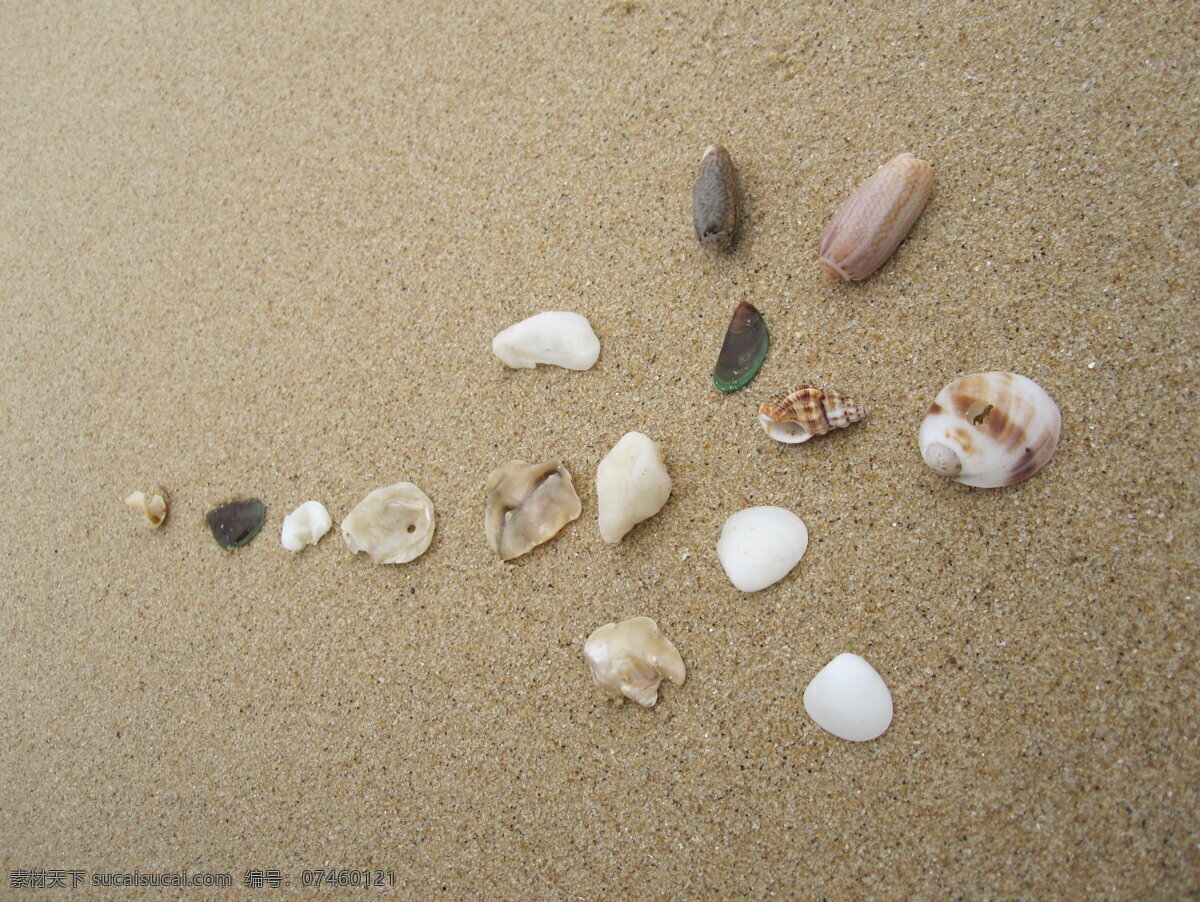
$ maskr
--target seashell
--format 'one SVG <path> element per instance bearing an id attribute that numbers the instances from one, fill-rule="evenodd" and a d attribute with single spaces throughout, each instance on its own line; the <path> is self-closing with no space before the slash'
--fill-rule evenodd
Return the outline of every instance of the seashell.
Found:
<path id="1" fill-rule="evenodd" d="M 737 177 L 729 155 L 724 147 L 714 144 L 706 148 L 700 162 L 693 197 L 693 221 L 696 237 L 705 246 L 723 248 L 728 246 L 736 226 L 737 214 Z"/>
<path id="2" fill-rule="evenodd" d="M 903 153 L 889 161 L 858 187 L 839 209 L 825 229 L 820 244 L 819 257 L 823 274 L 828 281 L 865 279 L 878 269 L 893 253 L 909 232 L 926 205 L 932 187 L 933 177 L 930 165 L 909 153 Z"/>
<path id="3" fill-rule="evenodd" d="M 552 538 L 568 523 L 580 515 L 581 503 L 574 489 L 571 475 L 556 459 L 533 465 L 514 459 L 491 472 L 485 487 L 487 497 L 485 519 L 485 533 L 490 547 L 505 561 L 518 557 Z"/>
<path id="4" fill-rule="evenodd" d="M 761 314 L 753 305 L 744 301 L 739 303 L 732 316 L 713 373 L 713 380 L 716 387 L 723 392 L 735 391 L 747 385 L 758 373 L 765 359 L 769 346 L 769 333 Z"/>
<path id="5" fill-rule="evenodd" d="M 1058 406 L 1039 385 L 1026 377 L 1014 373 L 995 371 L 964 376 L 950 382 L 937 396 L 929 408 L 919 429 L 918 440 L 924 461 L 938 474 L 974 487 L 1000 487 L 1018 483 L 1032 476 L 1054 456 L 1061 430 L 1061 416 Z"/>
<path id="6" fill-rule="evenodd" d="M 293 552 L 299 552 L 308 545 L 314 545 L 331 529 L 332 519 L 327 509 L 322 503 L 315 501 L 306 501 L 283 519 L 281 534 L 281 542 L 284 548 Z"/>
<path id="7" fill-rule="evenodd" d="M 223 549 L 230 550 L 238 549 L 249 543 L 260 531 L 265 521 L 265 506 L 260 499 L 252 498 L 227 503 L 206 513 L 206 520 L 215 540 Z"/>
<path id="8" fill-rule="evenodd" d="M 837 428 L 844 428 L 864 418 L 868 409 L 855 400 L 834 392 L 826 391 L 809 384 L 794 387 L 776 401 L 760 405 L 759 422 L 768 435 L 780 442 L 792 444 L 805 442 L 814 436 L 825 434 Z"/>
<path id="9" fill-rule="evenodd" d="M 603 540 L 607 543 L 618 543 L 634 526 L 658 513 L 670 495 L 671 481 L 664 464 L 660 448 L 653 440 L 639 432 L 631 432 L 624 435 L 599 464 L 596 480 L 599 526 Z"/>
<path id="10" fill-rule="evenodd" d="M 434 507 L 429 497 L 412 482 L 400 482 L 371 492 L 351 510 L 342 522 L 342 535 L 352 553 L 365 551 L 375 564 L 394 564 L 410 562 L 425 552 L 431 543 L 435 530 Z"/>
<path id="11" fill-rule="evenodd" d="M 587 319 L 576 312 L 542 312 L 508 327 L 493 338 L 492 352 L 508 366 L 515 368 L 532 368 L 542 363 L 574 370 L 586 370 L 592 367 L 598 358 L 600 343 Z"/>
<path id="12" fill-rule="evenodd" d="M 673 644 L 662 635 L 654 621 L 646 617 L 636 617 L 617 623 L 610 623 L 595 630 L 584 643 L 584 655 L 596 683 L 612 693 L 632 699 L 645 708 L 656 704 L 659 685 L 664 677 L 679 687 L 685 682 L 686 674 L 684 662 Z"/>
<path id="13" fill-rule="evenodd" d="M 136 491 L 127 496 L 124 500 L 126 504 L 143 514 L 148 524 L 153 528 L 158 528 L 165 520 L 168 512 L 167 497 L 165 490 L 159 488 L 153 496 L 147 496 L 143 491 Z"/>
<path id="14" fill-rule="evenodd" d="M 717 547 L 718 557 L 727 575 L 735 587 L 744 592 L 754 592 L 765 588 L 784 578 L 804 555 L 808 544 L 808 531 L 802 520 L 791 511 L 773 506 L 758 506 L 745 509 L 734 514 L 725 521 Z"/>
<path id="15" fill-rule="evenodd" d="M 893 705 L 890 691 L 876 670 L 862 657 L 847 652 L 837 656 L 816 675 L 804 690 L 803 703 L 808 714 L 819 727 L 843 739 L 859 742 L 875 739 L 886 731 L 893 717 Z"/>

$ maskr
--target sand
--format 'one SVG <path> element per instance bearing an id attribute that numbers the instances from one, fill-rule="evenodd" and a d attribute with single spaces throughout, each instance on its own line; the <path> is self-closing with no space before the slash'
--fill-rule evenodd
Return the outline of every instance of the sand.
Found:
<path id="1" fill-rule="evenodd" d="M 395 873 L 395 896 L 415 898 L 1179 898 L 1199 891 L 1196 412 L 1199 30 L 1189 3 L 886 3 L 886 11 L 803 4 L 144 4 L 8 4 L 0 13 L 0 370 L 3 452 L 0 851 L 7 895 L 14 869 L 228 872 L 275 868 L 296 894 L 305 869 L 371 867 Z M 1061 405 L 1065 425 L 1058 457 L 1028 483 L 981 492 L 940 480 L 922 465 L 914 440 L 926 404 L 956 374 L 1011 369 L 1039 381 Z M 814 258 L 821 229 L 846 194 L 888 157 L 909 149 L 933 163 L 937 182 L 927 211 L 890 263 L 865 284 L 826 286 Z M 299 556 L 279 547 L 281 517 L 308 498 L 324 501 L 337 521 L 372 488 L 413 480 L 437 505 L 437 537 L 419 561 L 386 568 L 349 554 L 337 530 Z M 482 531 L 484 478 L 502 461 L 557 456 L 575 474 L 584 513 L 551 543 L 508 565 L 489 551 Z M 597 625 L 638 614 L 653 617 L 687 660 L 688 679 L 650 710 L 606 700 L 586 675 L 581 644 Z M 754 596 L 733 590 L 714 555 L 722 520 L 747 504 L 785 505 L 807 521 L 812 545 L 791 577 Z M 629 429 L 661 443 L 675 488 L 663 512 L 611 547 L 597 533 L 594 479 L 598 461 Z M 815 727 L 800 704 L 807 680 L 843 650 L 865 655 L 892 688 L 896 719 L 877 742 L 846 744 Z M 603 342 L 594 370 L 508 371 L 488 350 L 493 334 L 547 308 L 586 314 Z M 755 424 L 756 405 L 799 380 L 858 396 L 873 408 L 864 423 L 796 448 L 773 444 Z M 743 227 L 733 254 L 709 254 L 691 236 L 691 186 L 700 152 L 714 139 L 728 146 L 744 186 Z M 743 299 L 763 310 L 775 342 L 756 382 L 726 397 L 709 378 L 729 313 Z M 203 525 L 208 508 L 238 495 L 264 499 L 268 525 L 247 548 L 222 552 Z M 171 519 L 153 533 L 121 500 L 160 483 L 171 492 Z M 154 891 L 86 888 L 79 895 L 133 899 Z"/>

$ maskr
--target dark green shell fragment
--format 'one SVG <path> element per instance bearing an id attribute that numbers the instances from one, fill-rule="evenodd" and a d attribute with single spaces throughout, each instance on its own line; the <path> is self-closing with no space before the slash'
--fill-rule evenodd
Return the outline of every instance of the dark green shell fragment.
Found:
<path id="1" fill-rule="evenodd" d="M 741 302 L 733 314 L 713 372 L 713 381 L 717 388 L 725 392 L 735 391 L 747 385 L 758 373 L 764 361 L 769 345 L 769 334 L 762 316 L 754 306 L 746 302 Z"/>
<path id="2" fill-rule="evenodd" d="M 248 544 L 258 533 L 265 522 L 265 507 L 262 501 L 256 498 L 232 502 L 207 512 L 206 521 L 217 543 L 226 550 L 236 549 Z"/>

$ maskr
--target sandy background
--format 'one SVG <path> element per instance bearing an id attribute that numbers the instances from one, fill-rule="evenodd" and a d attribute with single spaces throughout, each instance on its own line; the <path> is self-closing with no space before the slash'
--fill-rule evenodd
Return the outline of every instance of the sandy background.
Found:
<path id="1" fill-rule="evenodd" d="M 718 4 L 228 4 L 7 2 L 0 11 L 0 382 L 3 450 L 0 864 L 10 869 L 285 871 L 296 894 L 304 867 L 393 869 L 401 896 L 458 898 L 1178 898 L 1199 892 L 1196 404 L 1199 28 L 1190 3 L 888 4 L 888 12 L 794 3 Z M 924 407 L 952 376 L 999 367 L 1032 376 L 1060 402 L 1065 424 L 1059 456 L 1035 479 L 1006 491 L 973 491 L 939 480 L 921 464 L 914 438 Z M 890 264 L 864 285 L 826 287 L 813 258 L 821 228 L 849 191 L 891 155 L 909 149 L 933 163 L 937 185 L 924 217 Z M 388 568 L 350 557 L 337 531 L 298 557 L 279 548 L 280 518 L 306 498 L 324 500 L 337 521 L 370 489 L 415 480 L 437 505 L 437 538 L 418 562 Z M 553 542 L 511 565 L 499 562 L 483 541 L 483 480 L 502 461 L 559 456 L 575 476 L 585 513 Z M 606 701 L 583 669 L 581 643 L 596 625 L 641 613 L 655 618 L 685 656 L 690 678 L 650 711 Z M 713 548 L 724 518 L 747 504 L 783 504 L 806 519 L 813 541 L 801 565 L 777 587 L 746 597 L 724 578 Z M 619 436 L 637 428 L 661 442 L 675 486 L 667 507 L 614 548 L 595 527 L 594 468 Z M 897 716 L 880 741 L 850 745 L 819 730 L 800 705 L 806 681 L 842 650 L 866 655 L 892 688 Z M 508 371 L 489 352 L 492 335 L 545 308 L 588 315 L 604 346 L 593 371 Z M 756 405 L 799 379 L 842 390 L 873 405 L 865 423 L 803 447 L 776 446 L 754 424 Z M 729 146 L 744 188 L 742 239 L 729 257 L 705 253 L 691 237 L 690 192 L 699 152 L 715 138 Z M 764 311 L 775 341 L 759 379 L 730 397 L 708 380 L 730 312 L 744 298 Z M 219 550 L 202 523 L 206 509 L 235 495 L 258 495 L 269 507 L 264 533 L 236 554 Z M 152 534 L 120 499 L 161 482 L 171 491 L 172 519 Z"/>

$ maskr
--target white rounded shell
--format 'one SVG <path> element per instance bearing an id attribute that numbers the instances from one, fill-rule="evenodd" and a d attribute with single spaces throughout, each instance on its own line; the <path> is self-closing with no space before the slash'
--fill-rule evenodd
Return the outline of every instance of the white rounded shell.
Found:
<path id="1" fill-rule="evenodd" d="M 1013 373 L 997 371 L 964 376 L 950 382 L 937 396 L 929 408 L 919 429 L 918 440 L 923 459 L 937 473 L 970 486 L 990 488 L 1015 484 L 1032 476 L 1054 456 L 1061 431 L 1061 416 L 1058 406 L 1039 385 L 1026 377 Z"/>
<path id="2" fill-rule="evenodd" d="M 803 697 L 804 707 L 811 718 L 823 729 L 843 739 L 859 742 L 875 739 L 886 731 L 893 717 L 893 705 L 890 692 L 881 677 L 866 660 L 856 654 L 844 653 L 837 656 L 818 673 L 806 687 Z"/>
<path id="3" fill-rule="evenodd" d="M 775 506 L 755 506 L 735 513 L 726 520 L 717 547 L 718 557 L 727 575 L 735 587 L 744 592 L 754 592 L 765 588 L 784 578 L 804 555 L 808 544 L 808 531 L 803 521 L 791 511 Z"/>
<path id="4" fill-rule="evenodd" d="M 316 501 L 306 501 L 284 518 L 281 533 L 281 542 L 284 548 L 293 552 L 298 552 L 308 545 L 317 543 L 331 528 L 332 518 L 324 505 Z"/>
<path id="5" fill-rule="evenodd" d="M 603 540 L 607 543 L 618 543 L 634 526 L 658 513 L 668 499 L 671 489 L 671 481 L 665 467 L 660 447 L 647 436 L 638 432 L 631 432 L 624 435 L 598 465 L 596 480 L 599 527 Z"/>
<path id="6" fill-rule="evenodd" d="M 434 511 L 431 500 L 413 483 L 402 482 L 373 491 L 351 510 L 342 523 L 343 538 L 352 552 L 366 551 L 375 564 L 407 563 L 420 555 L 429 547 L 435 530 Z"/>
<path id="7" fill-rule="evenodd" d="M 550 364 L 574 370 L 587 370 L 593 366 L 599 355 L 600 343 L 587 319 L 578 313 L 551 311 L 537 314 L 507 328 L 495 336 L 492 343 L 493 354 L 509 366 L 515 368 L 532 368 L 540 364 Z"/>

